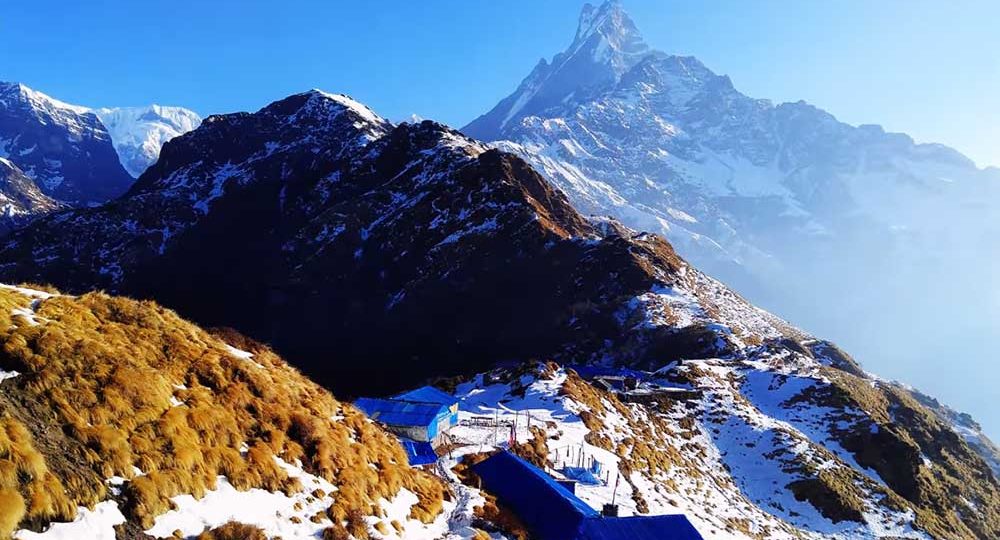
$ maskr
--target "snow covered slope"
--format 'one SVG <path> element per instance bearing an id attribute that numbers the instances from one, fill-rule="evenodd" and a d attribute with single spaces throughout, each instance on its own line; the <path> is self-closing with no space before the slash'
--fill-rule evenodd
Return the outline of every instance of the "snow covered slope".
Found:
<path id="1" fill-rule="evenodd" d="M 582 213 L 614 216 L 630 227 L 665 235 L 685 258 L 767 308 L 815 332 L 836 338 L 875 363 L 912 365 L 924 382 L 941 380 L 935 362 L 942 355 L 971 356 L 989 348 L 1000 333 L 996 320 L 997 297 L 993 292 L 1000 254 L 995 238 L 1000 231 L 1000 169 L 980 169 L 955 150 L 936 144 L 918 144 L 905 134 L 889 133 L 874 125 L 851 126 L 805 102 L 776 104 L 741 94 L 727 76 L 716 74 L 697 59 L 649 49 L 619 2 L 609 1 L 599 7 L 585 6 L 573 43 L 550 62 L 540 62 L 509 97 L 463 129 L 464 133 L 521 156 L 561 189 Z M 942 346 L 941 327 L 957 336 Z M 952 387 L 959 385 L 959 369 L 953 377 Z M 959 274 L 962 280 L 939 279 Z"/>
<path id="2" fill-rule="evenodd" d="M 0 234 L 5 234 L 13 229 L 24 225 L 36 218 L 62 208 L 64 205 L 45 195 L 34 181 L 26 175 L 13 163 L 7 159 L 0 157 Z"/>
<path id="3" fill-rule="evenodd" d="M 578 484 L 575 493 L 597 510 L 614 498 L 622 515 L 684 513 L 707 539 L 780 539 L 985 538 L 995 536 L 1000 512 L 1000 485 L 989 470 L 1000 454 L 964 443 L 983 436 L 979 430 L 937 417 L 912 390 L 867 375 L 832 346 L 782 327 L 765 317 L 740 330 L 731 325 L 747 321 L 748 309 L 739 298 L 722 296 L 702 277 L 695 274 L 664 297 L 644 299 L 639 313 L 622 313 L 626 324 L 667 327 L 699 320 L 713 320 L 720 335 L 740 334 L 742 343 L 727 357 L 674 361 L 647 375 L 637 390 L 627 395 L 612 393 L 553 363 L 524 368 L 495 370 L 459 384 L 460 425 L 449 433 L 456 446 L 448 466 L 497 448 L 507 448 L 512 424 L 519 440 L 514 450 L 544 466 L 557 478 L 567 478 L 564 466 L 600 464 L 598 485 Z M 672 306 L 670 319 L 663 317 L 666 304 Z"/>
<path id="4" fill-rule="evenodd" d="M 98 118 L 85 108 L 67 104 L 20 84 L 0 82 L 0 156 L 12 162 L 48 196 L 78 206 L 84 206 L 103 202 L 121 194 L 131 185 L 132 179 L 120 164 L 107 131 Z"/>
<path id="5" fill-rule="evenodd" d="M 115 148 L 124 167 L 132 176 L 137 178 L 153 163 L 158 159 L 161 148 L 168 141 L 198 127 L 202 119 L 195 112 L 179 107 L 167 107 L 154 104 L 146 107 L 129 107 L 101 108 L 93 110 L 108 130 Z"/>

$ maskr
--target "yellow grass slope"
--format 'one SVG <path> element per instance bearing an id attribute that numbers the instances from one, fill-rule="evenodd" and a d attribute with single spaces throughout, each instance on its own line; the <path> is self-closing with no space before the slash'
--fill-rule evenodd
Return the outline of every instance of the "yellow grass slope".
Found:
<path id="1" fill-rule="evenodd" d="M 21 528 L 41 529 L 50 521 L 73 520 L 77 506 L 90 507 L 111 497 L 105 480 L 115 475 L 127 479 L 118 498 L 128 519 L 145 528 L 170 507 L 169 497 L 187 493 L 198 497 L 215 486 L 217 475 L 225 475 L 237 489 L 259 488 L 289 492 L 300 488 L 274 460 L 301 461 L 305 470 L 325 478 L 339 488 L 327 515 L 338 530 L 354 516 L 379 514 L 377 502 L 407 488 L 420 496 L 411 516 L 429 522 L 440 512 L 444 488 L 432 477 L 408 468 L 401 447 L 354 408 L 339 402 L 261 345 L 244 342 L 232 344 L 252 348 L 253 359 L 242 358 L 227 347 L 237 336 L 208 333 L 158 305 L 95 293 L 79 296 L 33 297 L 20 290 L 0 287 L 0 371 L 21 373 L 0 383 L 0 539 Z"/>

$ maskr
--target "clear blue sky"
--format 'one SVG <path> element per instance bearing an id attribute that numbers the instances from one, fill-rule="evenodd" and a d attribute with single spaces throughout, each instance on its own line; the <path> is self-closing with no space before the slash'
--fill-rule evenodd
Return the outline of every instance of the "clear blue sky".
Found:
<path id="1" fill-rule="evenodd" d="M 255 109 L 285 95 L 313 87 L 351 94 L 394 121 L 414 113 L 461 127 L 514 88 L 540 58 L 561 51 L 572 38 L 581 0 L 428 0 L 424 2 L 363 0 L 287 0 L 282 2 L 251 0 L 173 1 L 97 0 L 82 2 L 35 0 L 8 4 L 0 15 L 0 80 L 17 80 L 69 102 L 97 106 L 156 103 L 183 105 L 203 114 Z M 806 99 L 850 123 L 880 123 L 892 130 L 905 131 L 921 141 L 939 141 L 955 146 L 983 165 L 1000 163 L 1000 3 L 992 0 L 935 1 L 923 0 L 752 1 L 736 0 L 625 0 L 625 5 L 651 44 L 665 51 L 696 55 L 715 71 L 730 75 L 739 89 L 752 96 L 782 101 Z"/>

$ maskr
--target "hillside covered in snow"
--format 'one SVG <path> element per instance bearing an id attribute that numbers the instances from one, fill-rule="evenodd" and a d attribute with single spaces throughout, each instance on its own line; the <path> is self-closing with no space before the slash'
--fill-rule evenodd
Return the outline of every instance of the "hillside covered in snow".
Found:
<path id="1" fill-rule="evenodd" d="M 654 372 L 641 372 L 636 389 L 605 387 L 615 369 L 570 368 L 551 363 L 518 369 L 501 369 L 482 374 L 454 388 L 461 401 L 461 424 L 449 433 L 459 446 L 457 464 L 495 448 L 511 448 L 507 430 L 491 428 L 491 422 L 514 426 L 519 440 L 513 449 L 561 479 L 580 479 L 572 467 L 597 467 L 597 481 L 577 483 L 576 494 L 596 510 L 615 499 L 621 515 L 684 514 L 705 538 L 776 539 L 989 538 L 996 534 L 998 483 L 990 471 L 1000 457 L 995 449 L 981 453 L 977 443 L 983 436 L 922 405 L 919 393 L 863 372 L 852 360 L 830 344 L 799 336 L 746 344 L 733 356 L 674 362 Z M 646 324 L 665 324 L 655 316 L 646 317 Z"/>
<path id="2" fill-rule="evenodd" d="M 25 225 L 35 218 L 47 214 L 66 206 L 44 194 L 37 184 L 12 162 L 6 158 L 0 157 L 0 234 L 4 234 L 15 228 Z"/>

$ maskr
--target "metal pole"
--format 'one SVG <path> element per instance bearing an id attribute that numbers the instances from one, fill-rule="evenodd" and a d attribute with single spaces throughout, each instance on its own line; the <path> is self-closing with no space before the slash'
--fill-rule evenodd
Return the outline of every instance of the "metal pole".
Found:
<path id="1" fill-rule="evenodd" d="M 613 489 L 613 494 L 611 502 L 612 505 L 616 504 L 615 503 L 617 490 L 621 476 L 619 472 L 616 477 L 616 482 Z"/>

